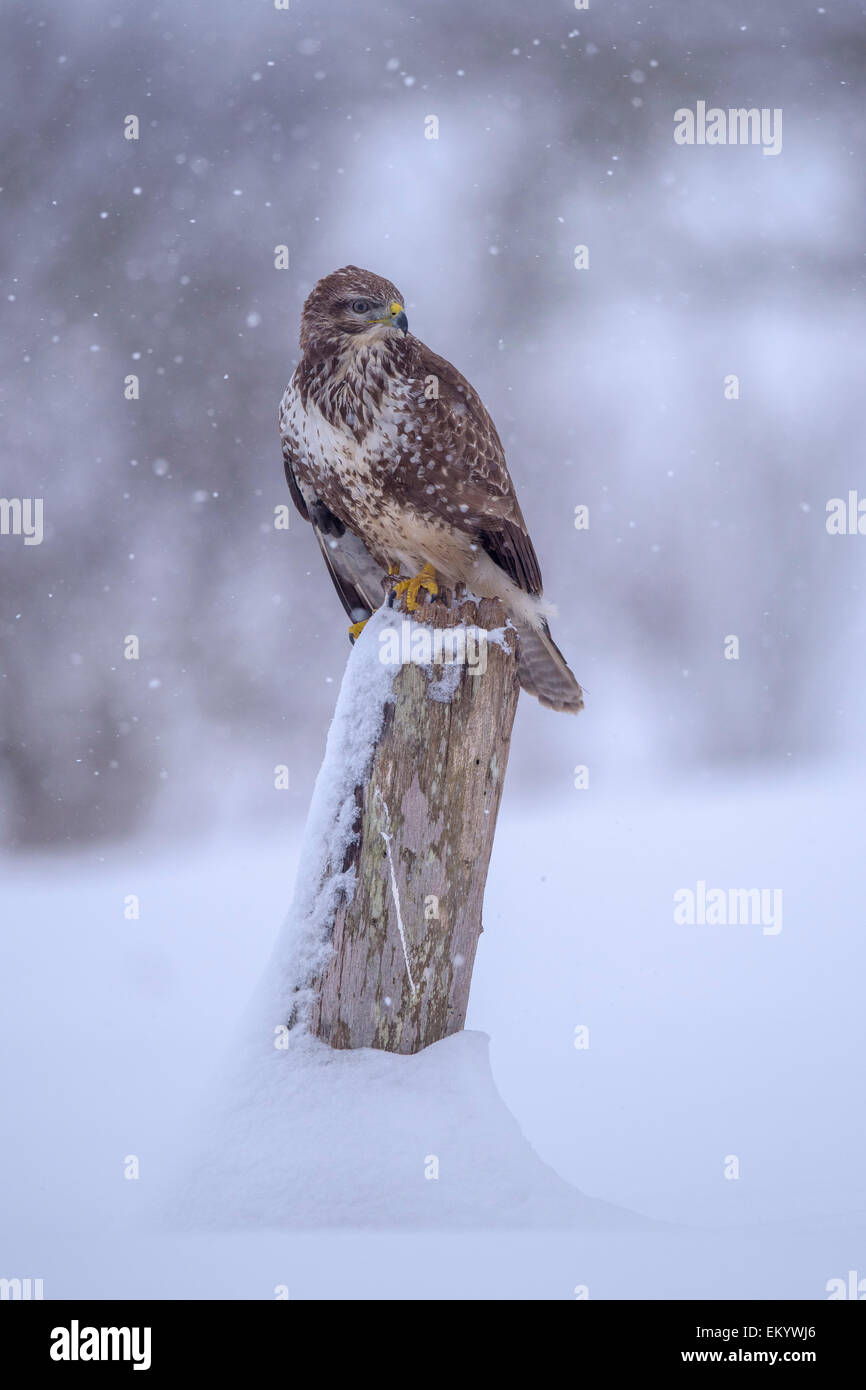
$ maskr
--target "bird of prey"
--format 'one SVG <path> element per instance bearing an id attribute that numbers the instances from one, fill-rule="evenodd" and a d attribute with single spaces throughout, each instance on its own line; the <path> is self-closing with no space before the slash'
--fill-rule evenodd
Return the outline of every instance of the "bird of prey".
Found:
<path id="1" fill-rule="evenodd" d="M 456 369 L 409 332 L 402 294 L 385 278 L 349 265 L 319 280 L 303 306 L 300 339 L 301 357 L 280 404 L 280 427 L 285 473 L 294 504 L 313 528 L 325 563 L 356 634 L 384 600 L 384 575 L 409 576 L 392 582 L 414 612 L 421 589 L 436 596 L 439 580 L 445 588 L 462 584 L 472 596 L 499 598 L 518 634 L 518 674 L 522 687 L 551 709 L 577 712 L 583 705 L 581 689 L 549 632 L 539 564 L 520 509 L 497 431 L 477 393 Z"/>

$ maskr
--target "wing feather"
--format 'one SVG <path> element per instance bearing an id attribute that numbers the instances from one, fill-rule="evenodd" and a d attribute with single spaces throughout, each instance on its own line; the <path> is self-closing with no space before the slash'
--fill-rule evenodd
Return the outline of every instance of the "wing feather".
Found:
<path id="1" fill-rule="evenodd" d="M 536 595 L 542 594 L 542 581 L 539 563 L 531 540 L 526 529 L 507 519 L 502 519 L 495 529 L 480 529 L 478 533 L 479 542 L 487 553 L 524 592 Z"/>
<path id="2" fill-rule="evenodd" d="M 282 449 L 285 475 L 291 497 L 302 518 L 311 524 L 327 569 L 343 607 L 354 623 L 368 617 L 382 603 L 381 570 L 360 538 L 340 521 L 315 494 L 309 486 L 299 482 L 294 469 L 291 441 L 283 434 Z"/>
<path id="3" fill-rule="evenodd" d="M 525 523 L 506 462 L 504 449 L 492 420 L 476 391 L 453 365 L 418 342 L 419 374 L 426 383 L 432 376 L 437 382 L 438 397 L 423 403 L 423 422 L 431 428 L 420 436 L 434 441 L 433 466 L 445 457 L 456 484 L 438 495 L 445 501 L 448 521 L 472 532 L 477 543 L 524 592 L 541 596 L 542 580 L 539 562 Z M 440 504 L 434 494 L 428 504 L 434 509 Z M 459 512 L 450 504 L 459 493 Z"/>
<path id="4" fill-rule="evenodd" d="M 282 442 L 282 451 L 285 475 L 291 497 L 297 509 L 304 520 L 309 521 L 310 517 L 304 497 L 300 489 L 293 467 L 293 461 L 290 443 L 287 437 L 283 435 Z"/>

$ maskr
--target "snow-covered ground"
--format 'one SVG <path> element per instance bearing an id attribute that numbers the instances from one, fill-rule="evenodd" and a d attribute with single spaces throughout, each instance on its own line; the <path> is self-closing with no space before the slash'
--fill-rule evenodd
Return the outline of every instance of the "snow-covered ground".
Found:
<path id="1" fill-rule="evenodd" d="M 2 864 L 3 1205 L 0 1275 L 44 1278 L 46 1296 L 270 1297 L 284 1284 L 292 1297 L 571 1297 L 580 1285 L 593 1297 L 824 1297 L 828 1279 L 866 1272 L 863 1089 L 863 795 L 855 777 L 816 769 L 810 778 L 580 791 L 549 805 L 518 806 L 505 787 L 466 1037 L 441 1044 L 441 1058 L 351 1060 L 364 1080 L 416 1062 L 443 1114 L 455 1064 L 469 1077 L 454 1103 L 474 1107 L 486 1155 L 424 1177 L 429 1148 L 417 1155 L 417 1208 L 388 1204 L 396 1170 L 384 1158 L 380 1178 L 365 1165 L 363 1100 L 340 1061 L 346 1143 L 321 1154 L 324 1208 L 310 1177 L 309 1220 L 299 1222 L 298 1155 L 287 1154 L 284 1177 L 296 1179 L 290 1204 L 277 1167 L 256 1153 L 256 1124 L 250 1124 L 248 1159 L 215 1189 L 209 1174 L 225 1155 L 205 1102 L 231 1073 L 236 1030 L 266 966 L 291 895 L 302 828 L 150 852 L 141 844 L 90 857 L 12 860 Z M 590 1203 L 586 1221 L 513 1230 L 482 1197 L 496 1192 L 496 1152 L 508 1163 L 521 1144 L 506 1107 L 535 1151 L 516 1161 L 543 1165 L 585 1194 L 658 1221 L 604 1220 Z M 701 881 L 711 888 L 782 889 L 782 930 L 753 925 L 677 925 L 673 894 Z M 318 1229 L 336 1168 L 350 1184 L 357 1147 L 358 1229 L 353 1229 L 351 1201 L 332 1213 L 340 1229 Z M 462 1230 L 448 1182 L 474 1196 L 480 1227 Z M 194 1207 L 199 1173 L 209 1225 L 177 1223 L 178 1198 Z M 488 1034 L 495 1090 L 484 1081 L 486 1049 L 479 1032 Z M 264 1224 L 268 1183 L 274 1183 L 274 1225 Z M 141 899 L 138 920 L 123 915 L 129 893 Z M 371 1094 L 371 1131 L 381 1101 Z"/>

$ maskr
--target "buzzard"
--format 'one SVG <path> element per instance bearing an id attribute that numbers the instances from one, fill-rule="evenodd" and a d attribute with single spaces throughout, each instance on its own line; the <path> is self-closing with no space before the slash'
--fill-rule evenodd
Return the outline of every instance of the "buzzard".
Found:
<path id="1" fill-rule="evenodd" d="M 384 600 L 384 574 L 409 576 L 392 582 L 413 612 L 421 590 L 436 596 L 439 580 L 446 586 L 464 585 L 472 595 L 499 598 L 518 634 L 518 673 L 522 687 L 552 709 L 576 712 L 583 706 L 581 689 L 549 633 L 539 564 L 520 509 L 496 429 L 477 393 L 456 369 L 409 332 L 401 294 L 390 281 L 351 265 L 320 279 L 303 306 L 300 339 L 301 357 L 280 404 L 280 426 L 285 473 L 292 498 L 303 518 L 312 524 L 324 561 L 351 621 L 353 637 Z"/>

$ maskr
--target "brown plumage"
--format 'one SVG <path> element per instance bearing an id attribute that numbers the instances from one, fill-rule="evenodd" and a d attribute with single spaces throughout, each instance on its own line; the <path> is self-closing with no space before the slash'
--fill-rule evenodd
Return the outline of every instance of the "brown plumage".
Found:
<path id="1" fill-rule="evenodd" d="M 500 597 L 519 635 L 519 674 L 522 686 L 550 708 L 577 711 L 583 706 L 581 689 L 549 634 L 538 561 L 519 506 L 496 428 L 474 389 L 452 365 L 409 333 L 401 294 L 388 280 L 349 265 L 319 281 L 303 306 L 300 341 L 302 356 L 280 404 L 280 425 L 286 478 L 296 506 L 313 527 L 337 592 L 353 621 L 369 616 L 383 601 L 382 577 L 390 565 L 411 577 L 429 563 L 446 587 L 461 583 L 474 595 Z"/>

